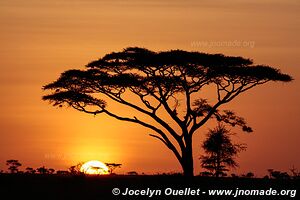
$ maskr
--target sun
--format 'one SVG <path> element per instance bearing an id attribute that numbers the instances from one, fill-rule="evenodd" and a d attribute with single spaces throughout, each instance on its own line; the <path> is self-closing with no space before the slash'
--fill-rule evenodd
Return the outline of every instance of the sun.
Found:
<path id="1" fill-rule="evenodd" d="M 107 166 L 103 163 L 99 161 L 95 160 L 91 160 L 93 161 L 89 161 L 85 163 L 81 166 L 80 171 L 84 173 L 85 174 L 100 175 L 105 174 L 109 174 L 109 170 Z"/>

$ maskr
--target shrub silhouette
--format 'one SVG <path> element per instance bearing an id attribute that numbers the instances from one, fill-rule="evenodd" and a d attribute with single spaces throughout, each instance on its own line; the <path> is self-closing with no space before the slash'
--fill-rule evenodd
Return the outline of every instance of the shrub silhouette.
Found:
<path id="1" fill-rule="evenodd" d="M 225 171 L 228 171 L 228 167 L 234 168 L 238 166 L 237 161 L 236 163 L 235 158 L 239 152 L 245 150 L 246 146 L 243 144 L 233 144 L 230 137 L 230 131 L 226 129 L 224 125 L 219 124 L 215 129 L 209 130 L 207 137 L 202 146 L 206 154 L 206 155 L 200 157 L 202 167 L 210 171 L 213 175 L 217 177 L 226 175 Z"/>
<path id="2" fill-rule="evenodd" d="M 8 169 L 10 172 L 11 173 L 18 173 L 19 171 L 19 167 L 23 165 L 17 160 L 15 160 L 11 159 L 13 160 L 8 160 L 6 161 L 6 165 L 8 165 Z"/>
<path id="3" fill-rule="evenodd" d="M 68 170 L 69 170 L 70 174 L 75 175 L 82 175 L 85 173 L 81 172 L 81 168 L 83 164 L 83 162 L 79 162 L 78 164 L 71 166 L 70 166 Z"/>
<path id="4" fill-rule="evenodd" d="M 33 174 L 37 173 L 36 172 L 36 170 L 31 167 L 27 167 L 26 169 L 26 173 Z"/>
<path id="5" fill-rule="evenodd" d="M 40 167 L 35 170 L 40 174 L 48 174 L 49 172 L 49 170 L 44 166 Z"/>

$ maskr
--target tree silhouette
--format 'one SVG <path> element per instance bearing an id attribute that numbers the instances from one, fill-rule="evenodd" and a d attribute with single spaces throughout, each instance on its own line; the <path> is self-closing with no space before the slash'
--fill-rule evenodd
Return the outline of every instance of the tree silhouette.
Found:
<path id="1" fill-rule="evenodd" d="M 286 172 L 277 171 L 272 169 L 268 169 L 269 175 L 270 178 L 279 179 L 290 179 L 290 177 L 288 173 Z"/>
<path id="2" fill-rule="evenodd" d="M 33 174 L 37 173 L 36 172 L 36 170 L 31 167 L 27 167 L 26 169 L 26 173 Z"/>
<path id="3" fill-rule="evenodd" d="M 96 175 L 99 175 L 104 173 L 105 169 L 103 167 L 95 166 L 90 166 L 87 170 L 87 171 L 90 170 L 94 171 Z M 86 173 L 85 171 L 84 173 Z"/>
<path id="4" fill-rule="evenodd" d="M 139 174 L 135 171 L 130 171 L 126 173 L 129 175 L 137 175 Z"/>
<path id="5" fill-rule="evenodd" d="M 105 163 L 105 164 L 109 169 L 109 173 L 112 174 L 113 174 L 113 172 L 116 168 L 120 168 L 122 164 L 112 163 Z"/>
<path id="6" fill-rule="evenodd" d="M 225 171 L 228 171 L 228 167 L 237 167 L 238 165 L 234 159 L 240 151 L 245 150 L 245 145 L 241 144 L 233 144 L 230 137 L 230 132 L 223 125 L 219 124 L 215 129 L 208 131 L 207 138 L 204 142 L 202 146 L 204 148 L 206 155 L 200 157 L 202 167 L 209 170 L 213 175 L 217 177 L 221 176 L 226 175 Z"/>
<path id="7" fill-rule="evenodd" d="M 48 169 L 44 166 L 40 167 L 35 170 L 40 174 L 48 174 L 49 173 Z"/>
<path id="8" fill-rule="evenodd" d="M 193 154 L 192 143 L 195 132 L 205 124 L 211 118 L 233 125 L 241 126 L 243 130 L 248 132 L 252 131 L 243 118 L 236 116 L 234 112 L 227 110 L 220 110 L 220 106 L 229 102 L 242 93 L 256 86 L 272 81 L 288 82 L 292 80 L 290 76 L 282 73 L 277 69 L 262 65 L 254 65 L 251 60 L 240 57 L 225 56 L 221 54 L 210 54 L 177 50 L 154 52 L 143 48 L 129 47 L 120 52 L 111 52 L 100 59 L 87 64 L 86 69 L 80 70 L 73 69 L 63 72 L 57 80 L 44 86 L 43 90 L 49 91 L 48 95 L 43 96 L 43 100 L 49 101 L 55 106 L 69 106 L 79 111 L 93 115 L 104 114 L 119 120 L 136 123 L 152 130 L 151 136 L 159 140 L 171 150 L 179 161 L 186 176 L 193 176 Z M 106 100 L 111 101 L 133 110 L 126 117 L 108 108 Z M 216 94 L 214 99 L 207 100 L 205 94 L 205 88 L 215 89 Z"/>
<path id="9" fill-rule="evenodd" d="M 70 167 L 69 168 L 69 172 L 73 175 L 78 175 L 84 173 L 80 171 L 83 164 L 83 162 L 81 162 L 77 164 Z"/>
<path id="10" fill-rule="evenodd" d="M 56 169 L 50 168 L 48 170 L 49 175 L 50 174 L 54 174 L 55 170 Z"/>
<path id="11" fill-rule="evenodd" d="M 296 169 L 293 165 L 292 168 L 290 170 L 291 173 L 293 178 L 295 179 L 300 178 L 300 173 L 298 169 Z"/>
<path id="12" fill-rule="evenodd" d="M 6 163 L 7 166 L 8 164 L 8 169 L 10 172 L 11 173 L 18 173 L 19 171 L 19 170 L 18 168 L 23 165 L 17 160 L 7 160 Z"/>
<path id="13" fill-rule="evenodd" d="M 253 172 L 249 172 L 244 176 L 248 178 L 253 178 L 254 177 L 254 173 Z"/>

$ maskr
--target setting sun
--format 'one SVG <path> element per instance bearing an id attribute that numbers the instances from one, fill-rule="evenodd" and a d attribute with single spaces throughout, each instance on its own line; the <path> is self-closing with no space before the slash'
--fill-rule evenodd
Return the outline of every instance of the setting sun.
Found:
<path id="1" fill-rule="evenodd" d="M 107 174 L 109 173 L 109 169 L 108 168 L 105 164 L 101 162 L 96 160 L 91 160 L 93 161 L 89 161 L 83 164 L 80 170 L 82 172 L 86 174 Z"/>
<path id="2" fill-rule="evenodd" d="M 300 136 L 299 132 L 300 110 L 300 73 L 299 61 L 300 43 L 300 0 L 214 0 L 172 0 L 0 0 L 0 173 L 0 200 L 8 197 L 27 199 L 37 198 L 82 200 L 87 199 L 181 199 L 230 199 L 234 200 L 263 199 L 300 199 Z"/>

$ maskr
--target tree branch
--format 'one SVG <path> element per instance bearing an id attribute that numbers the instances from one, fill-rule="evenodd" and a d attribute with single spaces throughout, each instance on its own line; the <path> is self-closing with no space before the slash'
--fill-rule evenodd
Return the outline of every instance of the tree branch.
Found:
<path id="1" fill-rule="evenodd" d="M 165 94 L 163 94 L 163 91 L 161 87 L 157 87 L 159 88 L 159 92 L 161 97 L 161 102 L 167 112 L 176 123 L 182 128 L 184 125 L 183 126 L 183 121 L 181 121 L 175 113 L 176 112 L 173 112 L 167 102 L 167 100 L 165 96 Z"/>
<path id="2" fill-rule="evenodd" d="M 158 133 L 163 139 L 164 142 L 170 150 L 172 150 L 175 155 L 178 158 L 176 159 L 181 159 L 181 157 L 177 149 L 168 138 L 165 133 L 161 130 L 152 125 L 149 124 L 139 120 L 138 120 L 135 116 L 133 120 L 132 118 L 123 117 L 116 115 L 106 110 L 103 110 L 103 112 L 110 116 L 114 118 L 122 121 L 126 121 L 135 123 L 139 124 L 143 126 L 151 129 Z"/>
<path id="3" fill-rule="evenodd" d="M 168 144 L 163 138 L 153 134 L 149 134 L 149 136 L 153 137 L 160 140 L 161 141 L 167 146 L 168 146 Z"/>
<path id="4" fill-rule="evenodd" d="M 125 100 L 120 96 L 116 96 L 108 91 L 100 91 L 108 97 L 115 101 L 119 103 L 130 107 L 140 112 L 149 116 L 162 126 L 167 130 L 168 130 L 171 135 L 180 143 L 180 136 L 164 121 L 155 114 L 155 113 L 147 111 L 148 110 L 143 109 L 138 106 L 131 103 Z"/>

